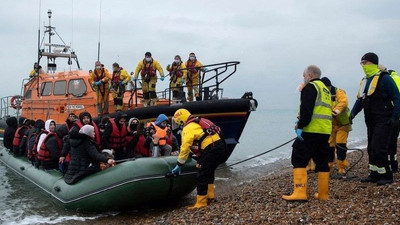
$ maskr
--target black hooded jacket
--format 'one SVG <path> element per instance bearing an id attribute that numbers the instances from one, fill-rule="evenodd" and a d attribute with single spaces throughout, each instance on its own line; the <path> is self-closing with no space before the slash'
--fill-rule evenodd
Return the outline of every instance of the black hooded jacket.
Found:
<path id="1" fill-rule="evenodd" d="M 73 184 L 77 182 L 86 176 L 94 173 L 100 171 L 100 167 L 99 163 L 102 162 L 107 163 L 108 158 L 98 152 L 96 145 L 92 139 L 85 134 L 85 138 L 70 139 L 70 148 L 71 146 L 70 154 L 71 158 L 69 164 L 68 169 L 64 177 L 65 182 L 68 184 Z"/>
<path id="2" fill-rule="evenodd" d="M 9 117 L 11 118 L 7 118 L 6 122 L 7 126 L 4 133 L 3 143 L 5 148 L 11 150 L 13 149 L 13 145 L 12 145 L 14 137 L 16 130 L 18 127 L 18 122 L 16 117 Z"/>

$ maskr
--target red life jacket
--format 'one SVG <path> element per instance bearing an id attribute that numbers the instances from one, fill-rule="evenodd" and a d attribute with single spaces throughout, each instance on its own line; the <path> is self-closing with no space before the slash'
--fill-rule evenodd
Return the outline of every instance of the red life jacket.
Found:
<path id="1" fill-rule="evenodd" d="M 39 151 L 37 156 L 38 160 L 43 161 L 51 161 L 56 160 L 51 158 L 51 155 L 49 150 L 45 144 L 47 140 L 50 136 L 54 136 L 56 137 L 59 150 L 59 154 L 61 154 L 62 146 L 62 141 L 55 132 L 49 132 L 41 144 Z M 40 138 L 40 134 L 38 137 Z"/>
<path id="2" fill-rule="evenodd" d="M 93 72 L 94 72 L 95 78 L 95 82 L 102 80 L 105 76 L 105 72 L 104 68 L 101 68 L 101 74 L 97 74 L 97 70 L 95 68 Z"/>
<path id="3" fill-rule="evenodd" d="M 199 140 L 197 140 L 192 144 L 191 149 L 192 152 L 197 155 L 200 155 L 201 151 L 201 144 L 204 140 L 206 137 L 211 136 L 217 134 L 221 136 L 222 135 L 222 131 L 219 127 L 209 120 L 204 118 L 190 116 L 185 124 L 186 127 L 190 123 L 194 122 L 200 125 L 203 130 L 204 134 Z"/>
<path id="4" fill-rule="evenodd" d="M 178 77 L 179 78 L 181 78 L 183 75 L 182 71 L 180 70 L 181 68 L 181 63 L 178 65 L 177 63 L 173 62 L 171 72 L 172 76 L 174 76 L 174 75 Z"/>
<path id="5" fill-rule="evenodd" d="M 153 66 L 153 60 L 148 64 L 147 64 L 145 59 L 143 59 L 143 66 L 141 72 L 142 77 L 145 77 L 147 75 L 151 77 L 157 76 L 156 75 L 156 71 Z"/>
<path id="6" fill-rule="evenodd" d="M 15 133 L 13 141 L 13 146 L 18 146 L 19 148 L 22 138 L 24 137 L 20 135 L 20 130 L 24 128 L 29 129 L 29 127 L 25 125 L 21 125 L 23 126 L 18 127 Z"/>
<path id="7" fill-rule="evenodd" d="M 148 157 L 152 156 L 152 151 L 149 149 L 145 147 L 144 148 L 144 144 L 146 140 L 146 139 L 144 135 L 140 135 L 138 139 L 138 142 L 135 147 L 135 155 L 142 155 L 144 157 Z"/>
<path id="8" fill-rule="evenodd" d="M 173 135 L 171 132 L 168 136 L 167 134 L 166 142 L 168 145 L 173 146 Z"/>
<path id="9" fill-rule="evenodd" d="M 196 60 L 192 62 L 191 60 L 188 60 L 186 64 L 187 69 L 192 75 L 197 73 L 198 71 L 199 70 L 195 68 L 196 66 L 196 64 L 197 60 Z"/>
<path id="10" fill-rule="evenodd" d="M 111 81 L 112 85 L 119 85 L 122 80 L 121 80 L 120 76 L 122 69 L 121 67 L 120 70 L 116 71 L 114 71 L 112 77 Z"/>
<path id="11" fill-rule="evenodd" d="M 94 127 L 95 135 L 95 141 L 99 148 L 100 150 L 101 148 L 101 136 L 98 128 L 96 124 L 92 121 L 90 125 L 92 125 Z M 74 123 L 79 127 L 80 130 L 83 126 L 84 126 L 82 122 L 79 120 Z"/>
<path id="12" fill-rule="evenodd" d="M 119 129 L 116 123 L 114 118 L 110 119 L 110 121 L 112 127 L 112 132 L 109 138 L 109 148 L 114 149 L 125 147 L 127 143 L 126 140 L 127 132 L 127 128 L 125 124 L 122 125 L 121 132 Z"/>

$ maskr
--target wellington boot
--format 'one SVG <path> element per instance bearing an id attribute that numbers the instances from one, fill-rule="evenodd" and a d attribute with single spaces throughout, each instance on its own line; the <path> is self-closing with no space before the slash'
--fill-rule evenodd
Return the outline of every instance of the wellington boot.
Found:
<path id="1" fill-rule="evenodd" d="M 330 171 L 331 174 L 333 172 L 333 168 L 334 164 L 333 162 L 329 162 L 328 164 Z"/>
<path id="2" fill-rule="evenodd" d="M 215 188 L 214 184 L 208 184 L 207 199 L 213 200 L 215 197 L 215 196 L 214 192 Z"/>
<path id="3" fill-rule="evenodd" d="M 207 205 L 207 195 L 197 195 L 197 201 L 195 205 L 191 207 L 188 207 L 189 211 L 190 210 L 206 207 Z"/>
<path id="4" fill-rule="evenodd" d="M 307 199 L 307 172 L 306 168 L 296 168 L 294 169 L 293 170 L 293 178 L 294 190 L 292 195 L 284 195 L 281 197 L 285 200 L 290 201 L 306 201 Z"/>
<path id="5" fill-rule="evenodd" d="M 329 181 L 330 173 L 328 172 L 319 172 L 318 175 L 318 193 L 316 193 L 314 194 L 314 198 L 320 200 L 328 200 L 329 196 L 328 190 L 329 188 Z"/>
<path id="6" fill-rule="evenodd" d="M 346 173 L 346 169 L 349 167 L 349 163 L 346 159 L 344 160 L 337 160 L 338 173 L 341 175 L 344 175 Z"/>

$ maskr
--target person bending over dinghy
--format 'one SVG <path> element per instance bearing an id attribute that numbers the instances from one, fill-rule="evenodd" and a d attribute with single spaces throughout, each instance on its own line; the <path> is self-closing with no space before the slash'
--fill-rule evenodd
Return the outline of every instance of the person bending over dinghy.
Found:
<path id="1" fill-rule="evenodd" d="M 94 127 L 90 125 L 85 125 L 80 129 L 79 133 L 84 135 L 84 138 L 70 138 L 70 144 L 71 148 L 70 155 L 71 157 L 67 172 L 64 177 L 64 181 L 68 184 L 73 184 L 77 182 L 86 176 L 100 171 L 100 162 L 108 163 L 108 164 L 112 165 L 116 164 L 114 160 L 103 155 L 99 153 L 94 140 L 95 138 L 95 134 Z"/>
<path id="2" fill-rule="evenodd" d="M 50 119 L 45 122 L 45 130 L 40 133 L 37 145 L 37 151 L 38 153 L 37 158 L 43 168 L 47 170 L 52 169 L 58 169 L 58 160 L 60 156 L 62 146 L 62 142 L 55 131 L 56 131 L 56 125 L 55 121 Z"/>

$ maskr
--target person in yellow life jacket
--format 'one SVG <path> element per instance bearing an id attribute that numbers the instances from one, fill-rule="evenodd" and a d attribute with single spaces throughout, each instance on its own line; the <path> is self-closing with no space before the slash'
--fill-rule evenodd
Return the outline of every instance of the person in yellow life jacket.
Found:
<path id="1" fill-rule="evenodd" d="M 397 144 L 400 131 L 400 126 L 393 126 L 392 133 L 391 131 L 390 137 L 389 152 L 389 156 L 390 166 L 393 173 L 397 173 L 398 171 L 398 167 Z M 389 73 L 390 76 L 394 81 L 399 91 L 400 91 L 400 77 L 395 70 L 388 70 L 387 68 L 380 64 L 379 67 L 381 71 Z"/>
<path id="2" fill-rule="evenodd" d="M 111 79 L 111 84 L 109 87 L 112 93 L 114 101 L 114 106 L 116 111 L 122 111 L 123 107 L 123 99 L 127 83 L 131 80 L 131 77 L 126 70 L 121 67 L 120 67 L 118 63 L 115 63 L 112 65 L 113 69 L 113 73 Z"/>
<path id="3" fill-rule="evenodd" d="M 368 143 L 367 149 L 369 158 L 369 175 L 360 182 L 371 182 L 381 186 L 393 183 L 393 174 L 390 165 L 389 159 L 390 131 L 400 124 L 399 118 L 400 116 L 400 93 L 395 83 L 388 73 L 380 70 L 378 66 L 379 62 L 378 56 L 374 53 L 368 51 L 361 59 L 360 64 L 365 75 L 361 81 L 356 101 L 351 111 L 351 120 L 362 110 L 364 110 L 365 123 L 367 127 Z"/>
<path id="4" fill-rule="evenodd" d="M 172 91 L 173 95 L 173 100 L 177 100 L 179 99 L 181 90 L 186 78 L 187 74 L 185 63 L 183 63 L 180 56 L 176 55 L 172 64 L 171 66 L 169 63 L 166 69 L 170 72 L 170 87 Z"/>
<path id="5" fill-rule="evenodd" d="M 172 146 L 168 144 L 167 145 L 168 129 L 167 125 L 169 121 L 168 117 L 164 114 L 160 114 L 157 118 L 157 120 L 153 123 L 151 123 L 154 128 L 155 132 L 153 135 L 153 139 L 152 156 L 154 157 L 167 156 L 171 156 Z"/>
<path id="6" fill-rule="evenodd" d="M 346 171 L 345 170 L 349 167 L 349 163 L 346 158 L 347 150 L 347 141 L 348 135 L 352 128 L 350 122 L 350 110 L 348 107 L 348 99 L 345 91 L 333 86 L 331 82 L 328 77 L 324 77 L 320 79 L 331 92 L 332 104 L 331 102 L 333 119 L 332 123 L 333 125 L 332 133 L 329 140 L 330 149 L 329 166 L 332 173 L 333 169 L 333 164 L 335 157 L 335 149 L 337 160 L 336 162 L 337 166 L 339 175 L 344 175 Z"/>
<path id="7" fill-rule="evenodd" d="M 304 81 L 305 85 L 301 92 L 299 117 L 295 129 L 297 137 L 292 146 L 292 151 L 291 160 L 293 167 L 293 181 L 294 189 L 292 195 L 283 195 L 282 198 L 288 201 L 307 201 L 307 173 L 306 166 L 312 158 L 316 164 L 316 172 L 318 172 L 318 192 L 314 194 L 314 198 L 321 200 L 327 200 L 329 197 L 329 182 L 330 170 L 328 165 L 329 157 L 329 146 L 328 142 L 332 131 L 332 119 L 331 96 L 329 90 L 320 79 L 321 75 L 321 69 L 314 65 L 309 65 L 303 73 Z"/>
<path id="8" fill-rule="evenodd" d="M 182 108 L 177 110 L 174 115 L 172 120 L 173 120 L 172 126 L 175 127 L 183 126 L 182 135 L 182 142 L 179 155 L 177 160 L 177 164 L 172 171 L 173 174 L 180 174 L 182 164 L 183 166 L 191 153 L 195 154 L 198 157 L 196 166 L 198 170 L 197 179 L 197 200 L 194 206 L 187 208 L 190 209 L 195 209 L 207 206 L 207 200 L 215 199 L 214 190 L 215 171 L 219 164 L 223 163 L 226 158 L 227 152 L 225 142 L 224 142 L 220 128 L 207 119 L 192 116 L 188 110 Z"/>
<path id="9" fill-rule="evenodd" d="M 164 79 L 164 72 L 160 64 L 157 60 L 153 59 L 150 52 L 145 52 L 145 58 L 139 62 L 136 68 L 135 73 L 134 81 L 136 81 L 140 73 L 142 80 L 142 87 L 144 102 L 143 101 L 144 107 L 153 105 L 157 105 L 157 101 L 158 101 L 156 92 L 157 74 L 157 70 L 161 76 L 160 79 L 162 82 Z"/>
<path id="10" fill-rule="evenodd" d="M 195 96 L 197 101 L 201 101 L 201 98 L 199 90 L 199 83 L 201 78 L 200 75 L 200 71 L 206 71 L 206 70 L 201 62 L 197 60 L 195 53 L 191 53 L 189 54 L 189 58 L 187 61 L 185 65 L 187 69 L 186 84 L 188 93 L 188 97 L 187 100 L 191 102 L 191 101 L 195 100 L 192 98 Z M 193 96 L 193 92 L 194 90 L 194 94 Z"/>
<path id="11" fill-rule="evenodd" d="M 97 112 L 98 116 L 102 116 L 103 114 L 107 114 L 109 113 L 108 109 L 109 93 L 109 85 L 110 75 L 107 69 L 106 70 L 99 60 L 95 64 L 95 68 L 90 74 L 89 81 L 94 88 L 95 88 L 97 97 Z"/>
<path id="12" fill-rule="evenodd" d="M 33 68 L 30 73 L 29 76 L 30 80 L 31 79 L 39 75 L 39 74 L 43 74 L 45 73 L 41 66 L 36 62 L 35 61 Z"/>

